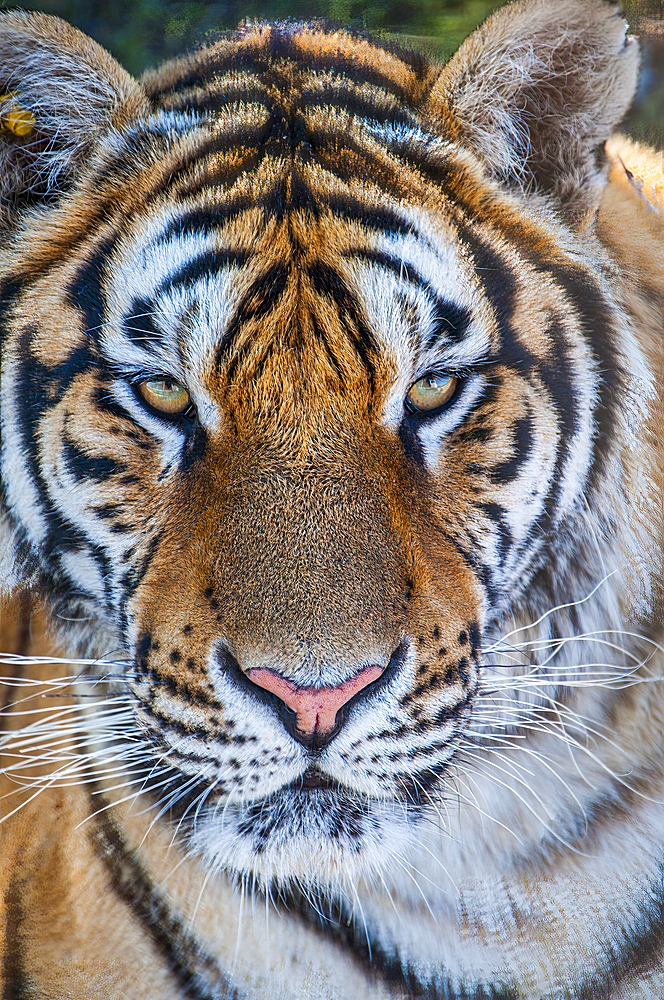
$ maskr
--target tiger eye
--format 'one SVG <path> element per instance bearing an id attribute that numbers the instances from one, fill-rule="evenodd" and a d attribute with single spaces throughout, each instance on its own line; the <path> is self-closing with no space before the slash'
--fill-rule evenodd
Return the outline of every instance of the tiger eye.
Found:
<path id="1" fill-rule="evenodd" d="M 430 411 L 441 407 L 451 399 L 458 384 L 458 379 L 453 376 L 430 374 L 423 377 L 413 384 L 408 392 L 407 401 L 415 410 L 422 412 Z"/>
<path id="2" fill-rule="evenodd" d="M 169 415 L 176 415 L 184 413 L 189 407 L 191 403 L 191 399 L 186 389 L 179 383 L 166 379 L 145 380 L 138 384 L 138 390 L 145 401 L 156 410 Z"/>

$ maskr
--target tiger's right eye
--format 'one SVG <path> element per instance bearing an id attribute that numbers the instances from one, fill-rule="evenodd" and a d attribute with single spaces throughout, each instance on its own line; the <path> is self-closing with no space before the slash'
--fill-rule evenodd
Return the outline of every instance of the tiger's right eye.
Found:
<path id="1" fill-rule="evenodd" d="M 450 375 L 431 373 L 421 378 L 411 386 L 405 401 L 410 409 L 419 412 L 426 412 L 435 410 L 449 402 L 455 393 L 459 380 L 455 377 Z"/>
<path id="2" fill-rule="evenodd" d="M 137 386 L 139 392 L 145 401 L 154 409 L 167 415 L 179 415 L 185 413 L 191 404 L 191 397 L 185 388 L 180 384 L 167 378 L 141 381 Z"/>

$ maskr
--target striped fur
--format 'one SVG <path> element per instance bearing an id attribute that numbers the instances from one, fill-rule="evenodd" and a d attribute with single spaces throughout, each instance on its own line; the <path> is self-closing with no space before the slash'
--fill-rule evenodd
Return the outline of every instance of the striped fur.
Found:
<path id="1" fill-rule="evenodd" d="M 4 12 L 0 26 L 0 93 L 14 93 L 36 119 L 30 135 L 0 134 L 1 544 L 5 670 L 2 786 L 3 997 L 284 1000 L 659 998 L 664 994 L 664 777 L 662 753 L 663 209 L 661 157 L 611 135 L 633 95 L 639 57 L 614 4 L 601 0 L 517 0 L 480 27 L 447 66 L 327 24 L 249 25 L 135 82 L 89 38 L 45 15 Z M 344 706 L 333 728 L 303 735 L 294 711 L 255 678 L 278 675 L 283 689 L 326 696 L 370 667 L 383 672 Z M 145 400 L 145 383 L 182 386 L 192 403 L 171 416 Z M 451 397 L 429 413 L 408 403 L 415 384 L 452 377 Z"/>

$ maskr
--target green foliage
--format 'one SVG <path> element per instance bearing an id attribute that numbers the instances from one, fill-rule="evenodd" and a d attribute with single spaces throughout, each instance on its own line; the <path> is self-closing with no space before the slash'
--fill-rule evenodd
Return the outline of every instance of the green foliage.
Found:
<path id="1" fill-rule="evenodd" d="M 275 20 L 325 17 L 382 34 L 403 35 L 433 43 L 440 54 L 448 57 L 467 35 L 501 3 L 496 0 L 220 0 L 216 2 L 185 2 L 181 0 L 39 0 L 20 4 L 29 9 L 37 9 L 63 17 L 93 37 L 112 52 L 127 69 L 136 74 L 144 69 L 193 46 L 209 32 L 218 29 L 234 29 L 243 18 Z M 2 0 L 0 6 L 15 6 L 13 0 Z"/>

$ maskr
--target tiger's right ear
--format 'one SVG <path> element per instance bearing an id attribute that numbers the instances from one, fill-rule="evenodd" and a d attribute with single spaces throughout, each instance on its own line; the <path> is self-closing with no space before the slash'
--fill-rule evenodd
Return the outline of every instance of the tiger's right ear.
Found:
<path id="1" fill-rule="evenodd" d="M 0 132 L 0 228 L 10 220 L 17 208 L 67 186 L 96 141 L 111 128 L 134 116 L 146 107 L 147 99 L 139 84 L 97 43 L 58 18 L 44 14 L 12 11 L 0 14 L 0 98 L 0 117 L 4 126 Z M 15 127 L 18 114 L 21 124 Z"/>
<path id="2" fill-rule="evenodd" d="M 599 204 L 609 170 L 602 149 L 631 102 L 636 85 L 639 61 L 637 42 L 626 37 L 626 25 L 614 0 L 517 0 L 502 7 L 477 29 L 445 66 L 429 98 L 433 114 L 482 161 L 489 174 L 521 195 L 534 191 L 545 193 L 572 222 L 589 221 Z"/>

